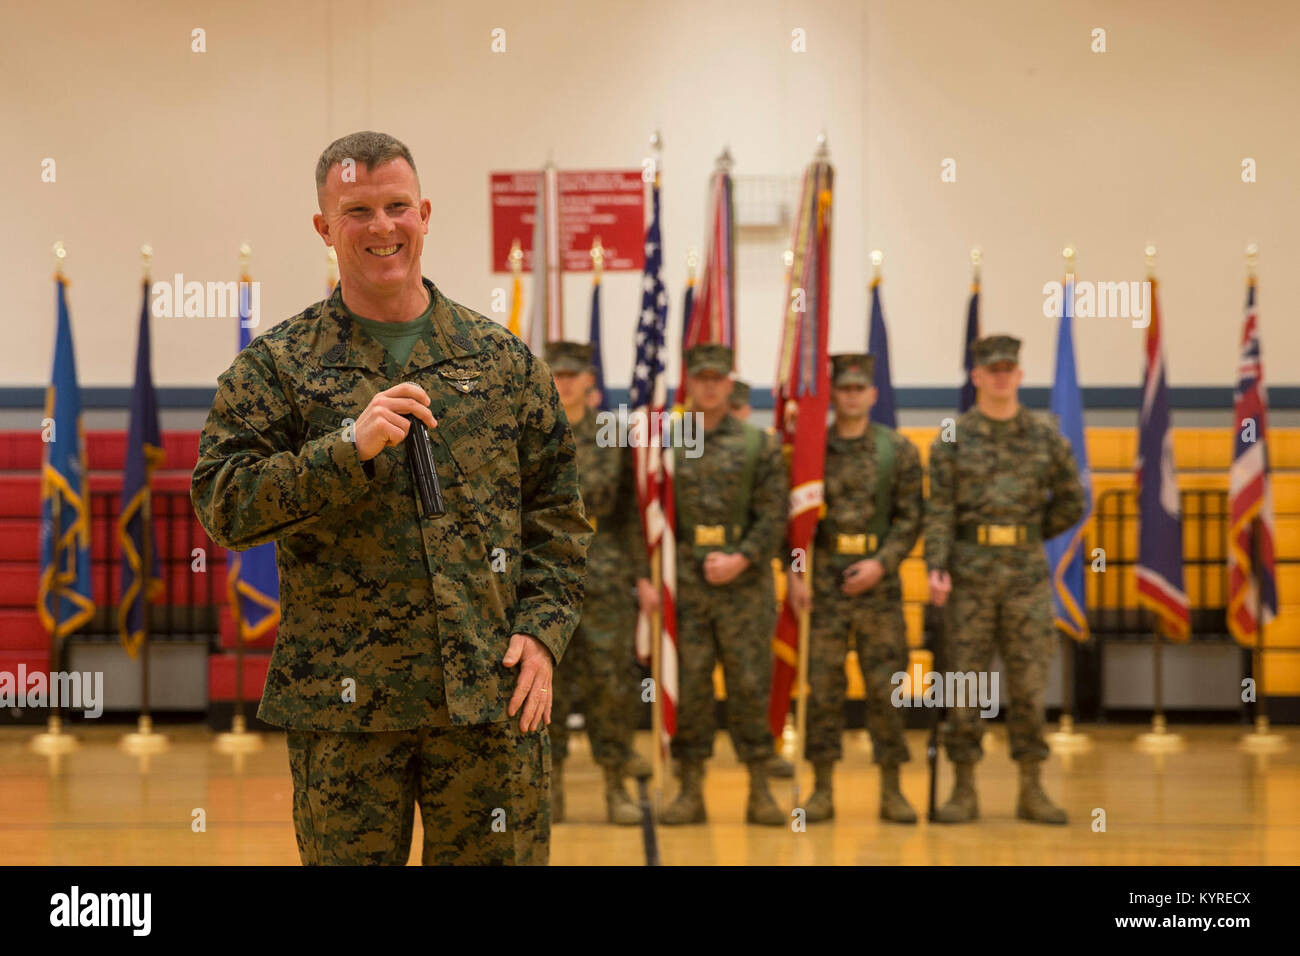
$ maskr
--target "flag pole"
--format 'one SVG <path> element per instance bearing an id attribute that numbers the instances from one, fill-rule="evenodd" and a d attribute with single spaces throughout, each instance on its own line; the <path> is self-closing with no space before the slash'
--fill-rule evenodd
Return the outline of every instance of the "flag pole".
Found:
<path id="1" fill-rule="evenodd" d="M 140 590 L 142 638 L 140 648 L 141 672 L 141 709 L 136 732 L 125 734 L 120 743 L 122 749 L 134 755 L 141 756 L 163 752 L 168 748 L 167 736 L 153 732 L 150 710 L 149 654 L 151 633 L 150 614 L 153 554 L 152 513 L 152 478 L 147 463 L 144 474 L 145 479 L 140 511 L 141 527 L 141 569 Z M 140 248 L 146 288 L 151 274 L 152 247 L 147 243 Z"/>
<path id="2" fill-rule="evenodd" d="M 1058 637 L 1062 642 L 1062 708 L 1057 731 L 1046 736 L 1051 751 L 1064 754 L 1084 752 L 1090 749 L 1091 742 L 1087 735 L 1076 732 L 1074 721 L 1074 638 L 1057 627 Z M 1067 284 L 1072 288 L 1075 277 L 1075 248 L 1070 244 L 1063 251 Z M 972 250 L 972 261 L 975 267 L 975 281 L 978 282 L 979 250 Z M 1073 303 L 1069 302 L 1070 316 L 1073 317 Z M 1065 313 L 1063 304 L 1063 322 Z"/>
<path id="3" fill-rule="evenodd" d="M 59 632 L 62 603 L 60 584 L 61 497 L 56 487 L 51 497 L 51 578 L 53 598 L 53 626 L 51 631 L 48 670 L 52 673 L 59 672 L 60 644 Z M 30 745 L 32 750 L 43 755 L 56 757 L 74 751 L 78 746 L 77 738 L 63 731 L 61 715 L 62 709 L 61 702 L 53 708 L 47 722 L 47 729 L 33 738 Z M 55 241 L 52 251 L 55 258 L 55 277 L 58 282 L 65 283 L 63 262 L 66 257 L 66 249 L 61 241 Z M 47 480 L 42 472 L 42 484 Z M 56 329 L 56 355 L 57 351 L 57 333 Z"/>
<path id="4" fill-rule="evenodd" d="M 1263 641 L 1264 628 L 1259 546 L 1259 518 L 1251 522 L 1251 571 L 1255 584 L 1255 616 L 1256 628 L 1252 650 L 1252 675 L 1254 679 L 1257 703 L 1253 731 L 1243 736 L 1240 742 L 1241 749 L 1256 754 L 1276 753 L 1286 749 L 1286 740 L 1283 735 L 1271 732 L 1267 711 L 1265 684 L 1263 671 L 1264 663 Z M 1258 254 L 1258 244 L 1252 243 L 1245 248 L 1249 283 L 1254 284 Z"/>
<path id="5" fill-rule="evenodd" d="M 796 675 L 796 686 L 797 692 L 795 722 L 795 751 L 792 759 L 793 771 L 792 805 L 797 808 L 801 806 L 800 799 L 802 777 L 804 770 L 807 721 L 807 704 L 809 687 L 808 676 L 810 652 L 810 607 L 805 607 L 798 612 L 798 641 Z M 807 546 L 805 579 L 810 589 L 813 585 L 813 543 L 810 539 Z"/>
<path id="6" fill-rule="evenodd" d="M 1148 753 L 1159 754 L 1181 750 L 1185 744 L 1182 735 L 1169 732 L 1163 708 L 1162 638 L 1158 616 L 1153 626 L 1153 714 L 1151 730 L 1137 737 L 1137 750 Z M 1156 252 L 1154 245 L 1148 244 L 1145 249 L 1145 257 L 1148 281 L 1154 279 Z"/>
<path id="7" fill-rule="evenodd" d="M 654 691 L 651 710 L 652 732 L 652 772 L 653 790 L 651 806 L 653 814 L 657 816 L 661 809 L 664 786 L 663 717 L 662 688 L 662 607 L 653 610 L 650 618 L 651 634 L 651 674 Z M 662 593 L 661 544 L 656 544 L 651 554 L 651 582 L 656 596 Z"/>
<path id="8" fill-rule="evenodd" d="M 234 617 L 235 637 L 235 690 L 231 729 L 216 736 L 214 747 L 220 753 L 236 756 L 236 770 L 241 767 L 240 756 L 260 750 L 262 746 L 261 734 L 247 732 L 243 681 L 244 673 L 245 619 L 236 576 L 232 586 L 234 595 L 232 611 Z M 241 290 L 244 283 L 251 281 L 250 276 L 251 245 L 245 241 L 240 247 L 240 276 Z M 330 247 L 327 271 L 327 280 L 337 284 L 337 253 Z M 241 293 L 240 321 L 243 322 L 243 302 Z"/>

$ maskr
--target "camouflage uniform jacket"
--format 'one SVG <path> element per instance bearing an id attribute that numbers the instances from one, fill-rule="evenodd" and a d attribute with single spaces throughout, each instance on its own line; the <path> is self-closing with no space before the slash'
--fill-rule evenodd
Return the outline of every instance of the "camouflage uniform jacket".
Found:
<path id="1" fill-rule="evenodd" d="M 636 494 L 633 449 L 615 446 L 603 447 L 598 443 L 599 429 L 596 410 L 588 409 L 576 425 L 571 425 L 576 443 L 581 491 L 586 513 L 595 526 L 595 535 L 587 555 L 587 593 L 630 593 L 637 577 L 650 578 L 649 564 L 642 533 Z"/>
<path id="2" fill-rule="evenodd" d="M 862 534 L 867 532 L 875 516 L 879 464 L 875 446 L 876 430 L 869 426 L 864 435 L 854 438 L 842 438 L 831 429 L 828 435 L 824 473 L 825 512 L 819 523 L 813 565 L 839 564 L 844 567 L 863 558 L 874 557 L 882 564 L 886 576 L 896 575 L 900 564 L 914 546 L 921 530 L 923 506 L 922 471 L 918 452 L 910 440 L 893 430 L 888 432 L 893 448 L 893 458 L 888 531 L 881 539 L 875 552 L 858 555 L 835 555 L 836 534 Z"/>
<path id="3" fill-rule="evenodd" d="M 574 441 L 547 366 L 502 326 L 448 299 L 425 279 L 433 299 L 432 330 L 416 343 L 404 369 L 398 369 L 384 347 L 352 322 L 339 292 L 253 340 L 222 376 L 201 439 L 191 492 L 197 515 L 214 542 L 239 551 L 276 539 L 282 615 L 258 717 L 295 730 L 394 731 L 430 724 L 447 709 L 454 725 L 503 721 L 519 670 L 501 665 L 512 633 L 532 635 L 559 661 L 581 613 L 586 551 L 592 534 L 581 503 Z M 406 380 L 425 388 L 438 426 L 429 434 L 448 513 L 421 520 L 403 446 L 389 447 L 363 465 L 349 427 L 376 393 Z M 355 703 L 340 700 L 348 677 L 355 679 Z"/>
<path id="4" fill-rule="evenodd" d="M 695 459 L 674 448 L 674 499 L 676 504 L 678 584 L 696 583 L 710 589 L 703 576 L 702 559 L 693 546 L 694 525 L 727 526 L 728 545 L 708 549 L 743 554 L 749 561 L 749 567 L 727 587 L 731 587 L 755 580 L 752 575 L 761 574 L 771 578 L 770 560 L 781 557 L 786 525 L 788 477 L 782 450 L 774 435 L 765 433 L 756 464 L 749 504 L 738 539 L 733 542 L 731 524 L 733 503 L 740 494 L 745 453 L 744 428 L 754 428 L 727 414 L 716 427 L 702 433 L 702 454 Z"/>
<path id="5" fill-rule="evenodd" d="M 974 407 L 956 419 L 956 442 L 944 442 L 942 432 L 932 443 L 929 466 L 929 495 L 927 503 L 925 557 L 929 570 L 950 570 L 958 527 L 965 524 L 1040 524 L 1043 541 L 1071 528 L 1083 514 L 1082 488 L 1070 445 L 1049 416 L 1036 414 L 1021 405 L 1015 417 L 1003 423 L 991 420 Z M 1019 546 L 996 549 L 1001 553 L 1023 552 L 1027 572 L 1047 573 L 1042 540 Z"/>

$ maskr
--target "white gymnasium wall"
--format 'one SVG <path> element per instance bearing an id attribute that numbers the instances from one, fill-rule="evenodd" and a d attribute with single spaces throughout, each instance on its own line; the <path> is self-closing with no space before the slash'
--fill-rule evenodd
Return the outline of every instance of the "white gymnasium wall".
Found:
<path id="1" fill-rule="evenodd" d="M 1213 2 L 780 2 L 470 2 L 96 3 L 8 6 L 0 16 L 0 121 L 8 134 L 0 158 L 7 228 L 0 232 L 0 269 L 7 302 L 0 385 L 46 384 L 52 345 L 51 241 L 65 241 L 81 383 L 129 385 L 139 302 L 139 244 L 155 245 L 155 278 L 233 279 L 241 240 L 251 242 L 266 325 L 323 296 L 325 251 L 312 230 L 314 160 L 331 138 L 364 127 L 392 132 L 411 146 L 434 209 L 424 270 L 450 296 L 484 312 L 508 276 L 489 273 L 488 171 L 538 167 L 549 153 L 562 168 L 637 167 L 654 127 L 664 134 L 666 276 L 677 330 L 687 250 L 704 239 L 706 180 L 717 152 L 729 145 L 739 174 L 798 176 L 825 127 L 836 172 L 832 306 L 834 350 L 865 348 L 869 249 L 885 250 L 885 301 L 897 385 L 954 385 L 972 243 L 984 247 L 985 328 L 1024 336 L 1027 384 L 1050 381 L 1054 324 L 1041 316 L 1043 283 L 1060 277 L 1060 247 L 1077 244 L 1081 279 L 1140 280 L 1144 242 L 1157 242 L 1172 384 L 1231 384 L 1243 289 L 1242 247 L 1258 241 L 1266 368 L 1272 384 L 1300 383 L 1300 329 L 1289 281 L 1300 258 L 1300 133 L 1292 119 L 1300 91 L 1300 5 L 1274 0 L 1241 8 Z M 738 245 L 740 374 L 756 383 L 771 383 L 782 294 L 781 236 Z M 164 386 L 210 386 L 234 352 L 233 322 L 171 318 L 155 322 L 155 381 Z M 1076 332 L 1084 384 L 1135 385 L 1141 335 L 1124 320 L 1092 320 Z M 615 273 L 605 282 L 605 354 L 611 386 L 627 383 L 639 276 Z M 586 336 L 589 275 L 565 280 L 568 335 Z M 1258 160 L 1259 183 L 1240 182 L 1242 157 Z M 1108 53 L 1089 52 L 1092 28 L 1106 28 Z M 58 183 L 40 182 L 42 158 L 57 160 Z M 190 53 L 192 28 L 207 30 L 207 53 Z M 507 53 L 490 53 L 492 28 L 507 30 Z M 943 158 L 956 159 L 958 182 L 940 183 Z M 791 52 L 793 29 L 806 30 L 807 53 Z"/>

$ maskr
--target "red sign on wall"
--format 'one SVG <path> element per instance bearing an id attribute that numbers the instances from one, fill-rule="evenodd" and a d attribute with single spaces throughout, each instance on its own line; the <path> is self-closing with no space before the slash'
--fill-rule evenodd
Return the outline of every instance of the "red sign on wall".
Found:
<path id="1" fill-rule="evenodd" d="M 599 236 L 604 250 L 603 268 L 607 271 L 638 271 L 644 268 L 645 186 L 640 169 L 624 170 L 558 171 L 560 246 L 563 272 L 592 271 L 591 248 L 594 238 Z M 532 271 L 532 246 L 537 192 L 541 176 L 539 171 L 490 173 L 490 196 L 492 220 L 492 272 L 510 272 L 509 254 L 514 240 L 519 240 L 523 253 L 523 271 Z"/>

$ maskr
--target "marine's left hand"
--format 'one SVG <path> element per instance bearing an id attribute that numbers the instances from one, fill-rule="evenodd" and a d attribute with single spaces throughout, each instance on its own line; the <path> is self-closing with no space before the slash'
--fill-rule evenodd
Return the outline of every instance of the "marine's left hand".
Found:
<path id="1" fill-rule="evenodd" d="M 551 722 L 553 661 L 550 651 L 539 641 L 530 635 L 513 634 L 502 664 L 511 668 L 520 663 L 520 669 L 515 690 L 508 705 L 508 715 L 512 717 L 522 708 L 519 728 L 526 733 L 546 726 Z"/>
<path id="2" fill-rule="evenodd" d="M 869 558 L 854 563 L 845 572 L 841 589 L 843 594 L 851 596 L 863 593 L 876 585 L 882 577 L 884 572 L 883 565 L 877 559 Z"/>
<path id="3" fill-rule="evenodd" d="M 728 584 L 746 570 L 749 566 L 749 559 L 742 554 L 738 553 L 729 554 L 717 551 L 708 553 L 703 563 L 703 570 L 706 581 L 711 584 L 716 586 Z"/>

